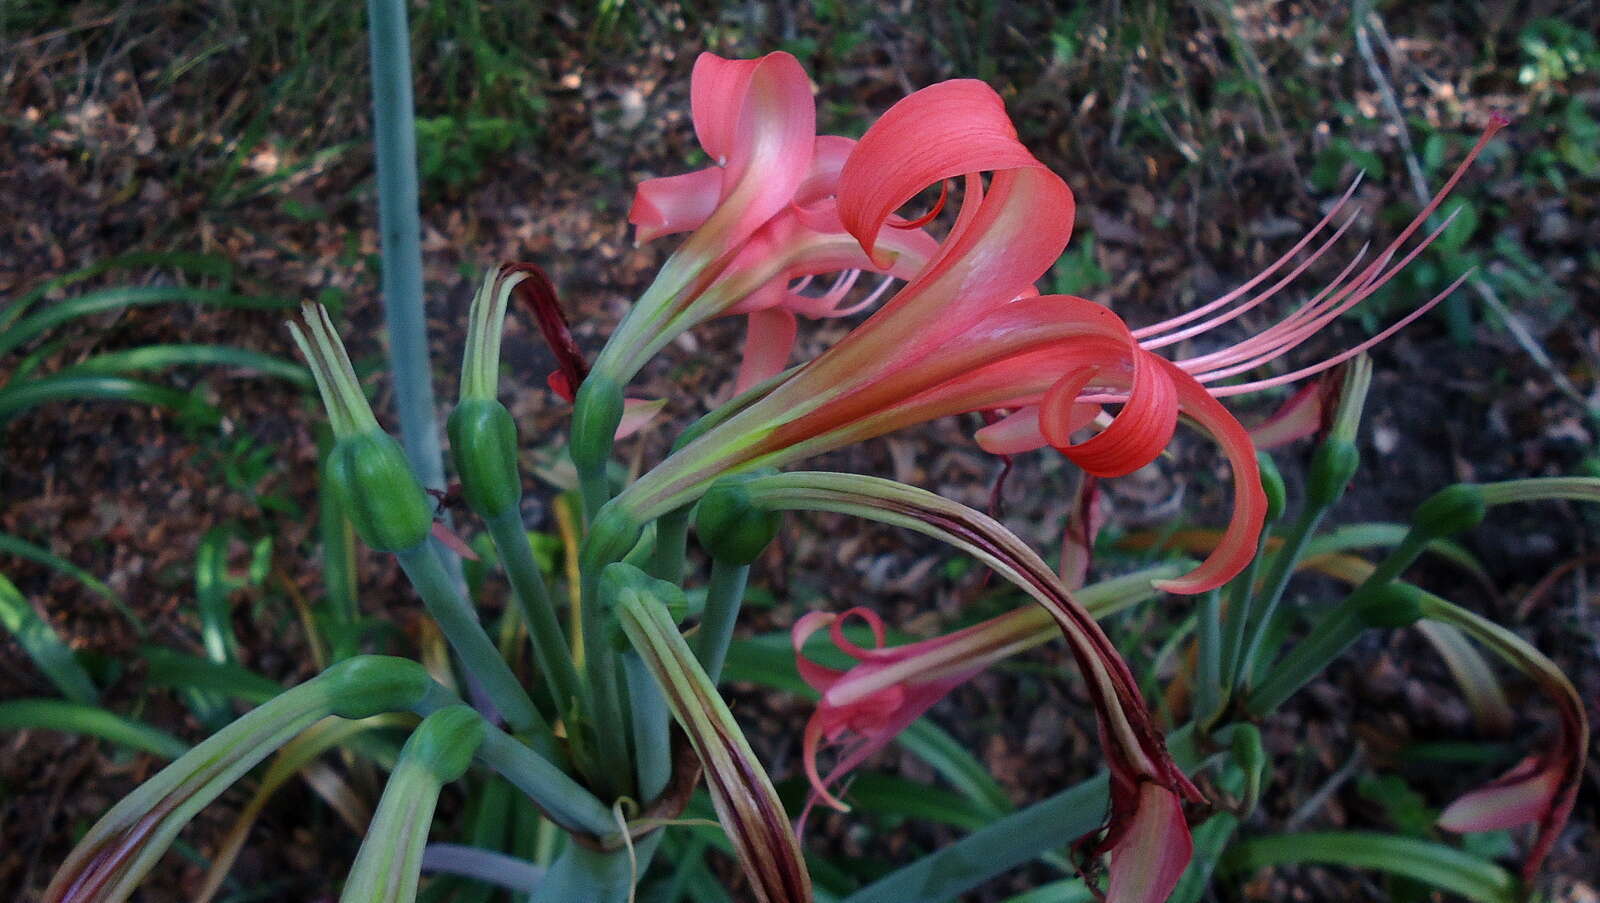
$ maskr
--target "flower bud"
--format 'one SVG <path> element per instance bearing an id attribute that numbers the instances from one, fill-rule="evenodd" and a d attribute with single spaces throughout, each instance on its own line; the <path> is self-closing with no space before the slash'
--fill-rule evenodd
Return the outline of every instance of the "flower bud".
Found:
<path id="1" fill-rule="evenodd" d="M 592 373 L 578 391 L 573 413 L 570 454 L 580 473 L 601 473 L 614 445 L 614 438 L 623 416 L 625 404 L 621 387 L 597 373 Z"/>
<path id="2" fill-rule="evenodd" d="M 1430 539 L 1447 536 L 1474 528 L 1483 521 L 1486 511 L 1486 502 L 1481 488 L 1472 484 L 1455 484 L 1439 491 L 1422 503 L 1415 512 L 1413 519 L 1414 529 L 1425 538 Z"/>
<path id="3" fill-rule="evenodd" d="M 370 546 L 378 551 L 397 552 L 418 548 L 432 531 L 433 508 L 427 495 L 413 474 L 398 441 L 380 429 L 339 439 L 328 457 L 323 478 L 343 500 L 356 533 Z"/>
<path id="4" fill-rule="evenodd" d="M 1365 592 L 1366 598 L 1359 603 L 1359 615 L 1363 624 L 1375 628 L 1397 628 L 1410 626 L 1422 617 L 1421 591 L 1410 584 L 1392 582 Z"/>
<path id="5" fill-rule="evenodd" d="M 1338 501 L 1359 467 L 1360 455 L 1354 443 L 1348 440 L 1330 436 L 1319 445 L 1313 458 L 1308 476 L 1307 495 L 1310 504 L 1320 508 L 1330 507 Z"/>
<path id="6" fill-rule="evenodd" d="M 508 410 L 495 399 L 465 399 L 457 405 L 446 423 L 452 453 L 467 505 L 479 516 L 489 519 L 519 507 L 522 495 L 521 480 L 517 464 L 517 435 L 515 423 Z"/>
<path id="7" fill-rule="evenodd" d="M 319 680 L 327 683 L 331 714 L 348 719 L 360 719 L 387 712 L 415 710 L 437 687 L 425 668 L 413 660 L 391 656 L 361 655 L 334 665 L 321 674 Z"/>
<path id="8" fill-rule="evenodd" d="M 442 709 L 428 716 L 413 733 L 402 752 L 402 757 L 412 757 L 442 784 L 457 780 L 465 773 L 485 735 L 484 720 L 477 712 L 465 705 L 457 704 Z"/>
<path id="9" fill-rule="evenodd" d="M 696 514 L 696 528 L 700 543 L 715 559 L 734 565 L 751 564 L 774 538 L 780 525 L 780 513 L 758 506 L 751 498 L 746 483 L 753 475 L 735 475 L 715 482 L 699 503 Z"/>

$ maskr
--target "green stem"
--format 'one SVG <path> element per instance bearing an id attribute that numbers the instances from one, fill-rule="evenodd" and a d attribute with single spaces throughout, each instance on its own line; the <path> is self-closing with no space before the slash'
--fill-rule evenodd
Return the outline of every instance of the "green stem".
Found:
<path id="1" fill-rule="evenodd" d="M 1246 639 L 1234 673 L 1234 682 L 1247 686 L 1255 670 L 1255 665 L 1289 580 L 1309 541 L 1331 505 L 1316 505 L 1308 502 L 1308 507 L 1304 509 L 1292 524 L 1275 554 L 1260 592 L 1248 587 L 1243 597 L 1250 601 L 1239 614 L 1248 619 L 1244 630 Z"/>
<path id="2" fill-rule="evenodd" d="M 540 754 L 503 732 L 490 726 L 477 755 L 483 763 L 514 785 L 531 799 L 554 821 L 567 831 L 582 831 L 601 837 L 616 831 L 616 825 L 610 811 L 591 793 Z"/>
<path id="3" fill-rule="evenodd" d="M 410 63 L 410 37 L 404 0 L 368 0 L 369 27 L 382 268 L 382 289 L 390 359 L 403 444 L 408 459 L 423 485 L 440 489 L 445 483 L 427 347 L 420 245 L 415 133 Z"/>
<path id="4" fill-rule="evenodd" d="M 1235 579 L 1226 589 L 1227 597 L 1226 616 L 1223 625 L 1222 654 L 1221 661 L 1222 675 L 1222 697 L 1219 701 L 1219 705 L 1226 706 L 1238 681 L 1248 617 L 1255 586 L 1260 576 L 1261 563 L 1265 555 L 1265 551 L 1259 551 L 1251 560 L 1244 573 Z M 1264 528 L 1262 538 L 1263 550 L 1270 536 L 1270 531 Z"/>
<path id="5" fill-rule="evenodd" d="M 558 715 L 569 712 L 582 691 L 569 647 L 540 569 L 534 557 L 523 525 L 515 509 L 506 509 L 496 516 L 485 520 L 516 596 L 521 604 L 530 635 L 535 661 L 556 702 Z"/>
<path id="6" fill-rule="evenodd" d="M 1325 668 L 1348 648 L 1366 627 L 1374 625 L 1373 614 L 1382 603 L 1381 596 L 1395 586 L 1393 582 L 1425 549 L 1430 539 L 1421 531 L 1413 529 L 1378 565 L 1370 576 L 1322 618 L 1309 635 L 1272 668 L 1264 682 L 1249 695 L 1248 712 L 1258 716 L 1274 710 Z"/>
<path id="7" fill-rule="evenodd" d="M 626 849 L 604 852 L 592 850 L 569 840 L 562 852 L 550 866 L 538 888 L 530 899 L 530 903 L 570 903 L 577 900 L 586 903 L 626 903 L 632 899 L 636 882 L 646 871 L 664 832 L 658 830 L 634 843 L 633 860 Z"/>
<path id="8" fill-rule="evenodd" d="M 492 702 L 515 733 L 528 734 L 555 745 L 550 726 L 533 705 L 527 693 L 502 657 L 448 574 L 432 541 L 395 554 L 403 569 L 468 672 L 480 681 Z"/>
<path id="9" fill-rule="evenodd" d="M 693 645 L 694 652 L 714 685 L 719 679 L 745 592 L 750 567 L 746 565 L 734 565 L 714 558 L 707 590 L 706 603 L 699 630 Z"/>
<path id="10" fill-rule="evenodd" d="M 1197 630 L 1197 661 L 1194 685 L 1195 697 L 1193 713 L 1202 728 L 1212 720 L 1220 709 L 1226 691 L 1222 684 L 1222 670 L 1221 605 L 1218 590 L 1206 592 L 1202 599 Z"/>
<path id="11" fill-rule="evenodd" d="M 653 557 L 648 572 L 654 577 L 674 583 L 681 582 L 685 564 L 687 536 L 690 520 L 691 506 L 685 506 L 666 514 L 657 520 Z"/>
<path id="12" fill-rule="evenodd" d="M 619 677 L 620 663 L 609 628 L 615 616 L 610 613 L 611 601 L 598 591 L 584 599 L 585 633 L 585 652 L 584 671 L 592 706 L 584 727 L 588 732 L 585 745 L 593 754 L 593 767 L 587 772 L 593 785 L 609 798 L 631 795 L 633 769 L 629 752 L 628 729 Z"/>
<path id="13" fill-rule="evenodd" d="M 643 805 L 654 801 L 664 790 L 670 778 L 672 766 L 669 735 L 670 719 L 666 701 L 659 687 L 637 653 L 630 650 L 623 653 L 622 658 L 631 706 L 630 710 L 635 747 L 639 799 Z"/>
<path id="14" fill-rule="evenodd" d="M 1251 692 L 1245 709 L 1254 717 L 1260 717 L 1275 710 L 1347 649 L 1369 625 L 1359 611 L 1359 602 L 1354 606 L 1347 603 L 1360 598 L 1359 592 L 1349 597 L 1325 615 L 1308 636 L 1293 647 L 1287 655 L 1272 667 L 1262 684 Z"/>

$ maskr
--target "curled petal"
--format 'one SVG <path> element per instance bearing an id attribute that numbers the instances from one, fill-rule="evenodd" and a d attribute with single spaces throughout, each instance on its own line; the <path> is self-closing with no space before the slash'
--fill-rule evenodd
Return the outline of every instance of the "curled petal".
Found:
<path id="1" fill-rule="evenodd" d="M 1476 832 L 1504 829 L 1537 822 L 1552 805 L 1561 786 L 1561 771 L 1550 767 L 1541 756 L 1528 756 L 1500 778 L 1455 800 L 1440 815 L 1437 823 L 1444 829 L 1456 832 Z"/>
<path id="2" fill-rule="evenodd" d="M 1265 421 L 1248 430 L 1253 443 L 1259 450 L 1269 450 L 1315 434 L 1321 429 L 1326 405 L 1327 386 L 1320 382 L 1313 382 L 1300 387 L 1286 402 Z"/>
<path id="3" fill-rule="evenodd" d="M 653 400 L 630 398 L 625 398 L 623 414 L 613 439 L 621 440 L 638 432 L 646 427 L 661 413 L 667 402 L 665 398 Z"/>
<path id="4" fill-rule="evenodd" d="M 1178 797 L 1171 791 L 1154 783 L 1144 781 L 1139 787 L 1137 807 L 1130 824 L 1123 828 L 1111 849 L 1110 878 L 1106 896 L 1107 903 L 1163 903 L 1173 891 L 1192 856 L 1193 842 Z"/>
<path id="5" fill-rule="evenodd" d="M 713 238 L 723 247 L 735 245 L 789 204 L 807 175 L 815 137 L 815 107 L 808 77 L 792 54 L 775 52 L 754 60 L 727 60 L 705 52 L 697 60 L 691 82 L 691 104 L 697 136 L 707 153 L 725 169 L 717 211 L 706 222 L 715 225 Z"/>
<path id="6" fill-rule="evenodd" d="M 1267 511 L 1267 498 L 1261 482 L 1260 468 L 1249 435 L 1229 411 L 1188 374 L 1163 359 L 1155 358 L 1173 381 L 1182 413 L 1217 440 L 1233 471 L 1234 505 L 1230 520 L 1216 548 L 1197 568 L 1183 577 L 1157 583 L 1158 588 L 1175 593 L 1190 594 L 1201 593 L 1220 586 L 1241 572 L 1255 554 Z"/>
<path id="7" fill-rule="evenodd" d="M 693 230 L 703 224 L 715 210 L 722 194 L 724 171 L 720 166 L 677 175 L 646 180 L 638 185 L 629 214 L 629 222 L 636 226 L 636 241 L 642 244 L 662 236 Z"/>
<path id="8" fill-rule="evenodd" d="M 1049 444 L 1040 427 L 1040 413 L 1038 405 L 1027 405 L 978 430 L 974 437 L 981 448 L 987 452 L 997 455 L 1013 455 L 1042 448 Z M 1085 405 L 1075 414 L 1076 420 L 1073 430 L 1086 426 L 1094 416 L 1090 413 L 1086 419 L 1083 414 L 1098 410 L 1097 406 Z"/>
<path id="9" fill-rule="evenodd" d="M 1045 394 L 1041 407 L 1041 426 L 1053 445 L 1088 474 L 1104 477 L 1117 477 L 1129 474 L 1153 461 L 1170 442 L 1176 426 L 1178 407 L 1176 389 L 1158 357 L 1134 348 L 1127 401 L 1105 429 L 1090 439 L 1074 444 L 1065 428 L 1072 423 L 1074 411 L 1080 407 L 1078 398 L 1084 388 L 1108 369 L 1106 365 L 1085 365 L 1068 372 Z"/>
<path id="10" fill-rule="evenodd" d="M 840 178 L 841 218 L 871 256 L 879 232 L 892 213 L 929 185 L 970 173 L 1040 167 L 1038 161 L 1021 145 L 1000 97 L 987 85 L 977 80 L 951 80 L 925 88 L 897 102 L 868 129 L 845 165 Z M 1070 205 L 1066 217 L 1070 229 Z"/>

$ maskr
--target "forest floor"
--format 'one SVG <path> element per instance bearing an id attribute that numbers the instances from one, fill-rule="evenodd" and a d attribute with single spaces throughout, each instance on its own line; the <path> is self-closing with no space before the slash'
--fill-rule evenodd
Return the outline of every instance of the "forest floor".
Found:
<path id="1" fill-rule="evenodd" d="M 483 268 L 508 260 L 536 261 L 555 278 L 579 343 L 591 355 L 673 246 L 672 238 L 636 248 L 625 217 L 636 182 L 703 164 L 688 116 L 689 68 L 703 48 L 734 56 L 790 49 L 818 84 L 819 132 L 854 135 L 905 92 L 947 77 L 981 77 L 1003 94 L 1025 144 L 1072 185 L 1079 208 L 1074 243 L 1041 288 L 1099 299 L 1136 326 L 1176 314 L 1245 280 L 1284 251 L 1363 169 L 1352 236 L 1281 299 L 1236 323 L 1235 339 L 1264 326 L 1333 275 L 1363 241 L 1388 242 L 1499 111 L 1513 119 L 1457 192 L 1461 221 L 1386 292 L 1290 357 L 1308 362 L 1359 341 L 1473 266 L 1477 275 L 1442 307 L 1381 346 L 1361 441 L 1364 465 L 1334 522 L 1404 521 L 1417 502 L 1451 482 L 1600 472 L 1600 13 L 1542 14 L 1545 4 L 1401 4 L 1354 22 L 1344 4 L 1098 2 L 1065 13 L 1003 0 L 962 0 L 869 13 L 845 3 L 751 2 L 723 12 L 674 3 L 598 5 L 612 14 L 594 21 L 576 5 L 434 2 L 413 6 L 424 195 L 424 260 L 438 392 L 452 398 L 466 308 Z M 47 303 L 115 284 L 227 287 L 236 295 L 329 303 L 363 371 L 382 368 L 366 46 L 360 4 L 54 3 L 20 0 L 0 9 L 0 299 L 120 257 L 115 267 L 48 290 Z M 146 686 L 147 644 L 201 654 L 194 599 L 202 537 L 224 530 L 240 664 L 286 684 L 316 672 L 295 602 L 322 593 L 315 517 L 318 407 L 301 386 L 231 368 L 187 368 L 151 376 L 211 404 L 222 417 L 208 424 L 145 405 L 73 402 L 33 406 L 0 425 L 0 532 L 42 546 L 103 581 L 133 616 L 54 568 L 0 553 L 0 569 L 105 680 L 105 704 L 193 741 L 204 735 L 176 694 Z M 1396 753 L 1412 741 L 1521 739 L 1542 724 L 1534 690 L 1507 678 L 1521 722 L 1506 736 L 1484 738 L 1430 648 L 1406 630 L 1368 639 L 1268 724 L 1276 781 L 1256 827 L 1393 829 L 1399 819 L 1378 776 L 1393 774 L 1435 808 L 1493 771 L 1410 766 Z M 805 609 L 870 604 L 904 631 L 930 636 L 997 602 L 979 569 L 953 566 L 939 547 L 891 528 L 793 516 L 753 577 L 759 594 L 744 630 L 782 631 Z M 1600 699 L 1600 519 L 1567 504 L 1505 507 L 1461 542 L 1485 564 L 1492 589 L 1422 566 L 1415 579 L 1514 629 L 1558 661 L 1587 700 Z M 964 686 L 932 713 L 988 764 L 1017 804 L 1038 799 L 1095 770 L 1093 726 L 1063 650 L 1051 647 Z M 77 835 L 158 764 L 81 738 L 36 731 L 0 737 L 0 898 L 34 900 Z M 0 359 L 0 387 L 28 363 L 48 374 L 100 352 L 174 342 L 227 344 L 294 359 L 282 312 L 175 304 L 125 308 L 75 322 Z M 313 900 L 330 895 L 360 839 L 292 784 L 266 810 L 221 898 Z M 1227 470 L 1210 444 L 1185 435 L 1157 465 L 1104 485 L 1112 528 L 1096 567 L 1110 574 L 1141 558 L 1110 547 L 1174 525 L 1219 526 L 1229 504 Z M 963 421 L 942 421 L 828 456 L 816 466 L 889 475 L 982 507 L 998 471 Z M 633 463 L 658 460 L 678 426 L 729 396 L 743 326 L 729 318 L 676 341 L 638 379 L 635 395 L 668 399 L 663 425 L 622 446 Z M 568 406 L 544 387 L 553 361 L 529 322 L 512 322 L 504 356 L 532 487 L 557 479 Z M 1055 543 L 1077 477 L 1057 455 L 1020 458 L 1005 490 L 1006 522 L 1043 549 Z M 1557 900 L 1600 900 L 1600 768 L 1591 760 L 1576 812 L 1546 871 Z M 795 778 L 806 702 L 745 687 L 733 699 L 776 778 Z M 1374 877 L 1336 869 L 1284 868 L 1239 880 L 1244 899 L 1344 900 L 1394 893 Z M 210 850 L 247 797 L 236 791 L 205 811 L 140 899 L 188 900 Z M 895 862 L 959 836 L 955 828 L 913 825 L 864 837 L 831 813 L 812 827 L 823 849 Z M 397 625 L 396 647 L 423 642 L 418 609 L 390 561 L 359 552 L 361 609 Z M 1145 607 L 1113 631 L 1142 675 L 1189 604 Z M 52 694 L 18 645 L 0 641 L 0 700 Z M 999 900 L 1050 874 L 1040 866 L 991 883 L 976 899 Z M 852 321 L 804 322 L 803 354 L 828 346 Z M 926 767 L 891 747 L 871 767 L 926 780 Z M 1278 455 L 1295 490 L 1306 452 L 1303 442 Z M 1247 423 L 1269 414 L 1274 398 L 1237 406 Z M 529 529 L 555 531 L 552 511 L 530 507 Z M 175 269 L 169 251 L 222 264 Z M 382 378 L 374 381 L 380 413 L 392 403 Z"/>

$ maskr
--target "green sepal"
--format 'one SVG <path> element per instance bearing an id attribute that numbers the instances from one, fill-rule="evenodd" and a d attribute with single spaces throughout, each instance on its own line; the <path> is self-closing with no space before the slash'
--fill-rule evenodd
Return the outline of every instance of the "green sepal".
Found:
<path id="1" fill-rule="evenodd" d="M 522 488 L 517 461 L 518 440 L 515 422 L 505 406 L 493 399 L 466 399 L 459 403 L 448 418 L 447 429 L 453 456 L 467 506 L 482 518 L 489 519 L 521 506 Z"/>
<path id="2" fill-rule="evenodd" d="M 698 504 L 696 512 L 696 530 L 701 544 L 713 558 L 733 565 L 747 565 L 755 561 L 775 537 L 781 523 L 780 512 L 757 505 L 751 497 L 747 487 L 748 481 L 763 474 L 751 473 L 722 478 L 713 484 Z"/>
<path id="3" fill-rule="evenodd" d="M 1422 503 L 1417 509 L 1413 519 L 1414 529 L 1424 537 L 1430 539 L 1442 537 L 1472 529 L 1481 523 L 1486 513 L 1486 502 L 1481 487 L 1471 484 L 1455 484 L 1439 491 Z"/>
<path id="4" fill-rule="evenodd" d="M 1314 455 L 1308 475 L 1307 492 L 1309 503 L 1315 507 L 1324 508 L 1330 507 L 1339 500 L 1359 467 L 1360 461 L 1359 451 L 1353 442 L 1335 437 L 1329 437 L 1319 445 Z"/>
<path id="5" fill-rule="evenodd" d="M 328 456 L 323 477 L 344 502 L 355 531 L 369 546 L 380 551 L 397 552 L 417 548 L 429 537 L 432 527 L 434 506 L 411 470 L 401 447 L 392 436 L 379 429 L 340 439 Z"/>

